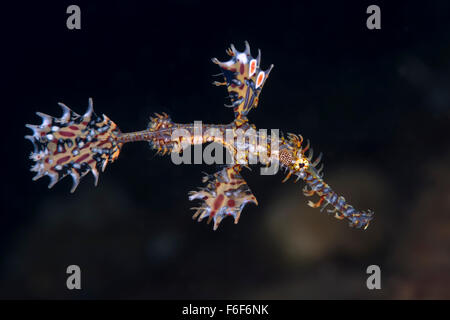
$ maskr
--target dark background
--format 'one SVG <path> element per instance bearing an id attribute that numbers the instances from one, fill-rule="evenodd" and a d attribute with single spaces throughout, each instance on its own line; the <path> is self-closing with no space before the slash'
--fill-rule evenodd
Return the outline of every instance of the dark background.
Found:
<path id="1" fill-rule="evenodd" d="M 245 298 L 249 299 L 358 298 L 380 299 L 450 298 L 450 45 L 450 1 L 295 1 L 282 3 L 177 1 L 173 2 L 133 1 L 84 2 L 61 1 L 53 3 L 20 3 L 3 7 L 2 47 L 3 59 L 2 209 L 0 223 L 0 298 Z M 125 145 L 117 162 L 108 166 L 95 189 L 91 175 L 83 179 L 75 194 L 70 194 L 71 178 L 66 178 L 49 191 L 47 177 L 33 183 L 28 156 L 33 146 L 22 137 L 29 132 L 24 123 L 40 123 L 35 111 L 60 116 L 59 100 L 81 114 L 92 96 L 97 114 L 105 113 L 124 131 L 142 130 L 153 112 L 168 112 L 176 122 L 228 123 L 234 116 L 224 106 L 225 88 L 213 88 L 211 75 L 219 72 L 209 58 L 226 59 L 225 50 L 231 42 L 241 51 L 246 39 L 255 53 L 262 48 L 262 66 L 276 65 L 261 95 L 259 107 L 248 115 L 259 128 L 278 128 L 286 132 L 300 133 L 311 139 L 315 150 L 324 152 L 325 180 L 357 208 L 375 210 L 375 219 L 367 231 L 352 229 L 337 220 L 307 206 L 299 184 L 280 184 L 282 176 L 260 176 L 258 168 L 243 173 L 260 206 L 247 205 L 237 226 L 226 218 L 215 233 L 209 224 L 192 222 L 187 192 L 201 185 L 201 171 L 214 172 L 215 166 L 193 165 L 174 166 L 168 157 L 159 157 L 144 143 Z M 70 291 L 65 288 L 67 265 L 78 264 L 82 270 L 82 291 Z M 366 289 L 366 268 L 373 263 L 382 267 L 382 290 Z M 66 7 L 72 3 L 81 6 L 81 30 L 66 29 Z M 366 29 L 366 7 L 371 4 L 380 5 L 382 30 Z"/>

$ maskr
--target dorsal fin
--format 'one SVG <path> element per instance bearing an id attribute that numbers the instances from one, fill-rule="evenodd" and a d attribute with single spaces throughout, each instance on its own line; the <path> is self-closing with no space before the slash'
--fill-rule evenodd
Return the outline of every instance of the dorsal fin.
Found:
<path id="1" fill-rule="evenodd" d="M 245 50 L 242 52 L 237 51 L 232 43 L 226 53 L 231 56 L 231 59 L 225 62 L 220 62 L 217 58 L 213 58 L 212 62 L 216 64 L 221 68 L 224 82 L 214 82 L 215 85 L 226 85 L 229 95 L 231 101 L 231 105 L 224 105 L 233 109 L 237 125 L 239 126 L 248 121 L 246 117 L 248 113 L 252 108 L 257 107 L 260 93 L 273 67 L 273 64 L 265 71 L 261 70 L 260 62 L 261 58 L 261 53 L 259 49 L 257 58 L 251 57 L 250 47 L 247 41 L 245 41 Z"/>

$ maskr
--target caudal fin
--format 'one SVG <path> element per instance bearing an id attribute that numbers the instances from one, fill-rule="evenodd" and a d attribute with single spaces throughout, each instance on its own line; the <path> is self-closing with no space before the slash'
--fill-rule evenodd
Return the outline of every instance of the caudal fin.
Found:
<path id="1" fill-rule="evenodd" d="M 49 188 L 53 187 L 58 181 L 68 175 L 72 176 L 73 182 L 71 192 L 75 191 L 81 178 L 91 171 L 93 175 L 97 186 L 99 170 L 104 171 L 108 162 L 113 162 L 119 155 L 122 144 L 115 141 L 120 131 L 115 124 L 106 115 L 98 116 L 93 112 L 93 102 L 90 97 L 88 109 L 84 115 L 79 115 L 62 103 L 58 103 L 63 110 L 63 114 L 59 119 L 39 112 L 35 113 L 42 118 L 42 123 L 38 125 L 25 125 L 33 131 L 33 135 L 24 136 L 34 144 L 34 150 L 29 157 L 35 162 L 30 170 L 37 173 L 32 180 L 36 180 L 46 175 L 50 177 Z"/>

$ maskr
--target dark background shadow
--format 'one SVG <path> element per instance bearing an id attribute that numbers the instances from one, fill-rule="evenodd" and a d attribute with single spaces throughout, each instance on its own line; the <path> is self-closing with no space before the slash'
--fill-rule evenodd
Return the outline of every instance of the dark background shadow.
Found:
<path id="1" fill-rule="evenodd" d="M 406 299 L 411 298 L 450 298 L 450 149 L 449 145 L 450 67 L 450 2 L 380 1 L 329 2 L 295 1 L 279 4 L 178 1 L 162 4 L 134 1 L 111 1 L 103 3 L 61 1 L 52 5 L 22 3 L 6 7 L 6 26 L 2 31 L 4 60 L 3 149 L 2 207 L 0 229 L 0 298 L 263 298 L 267 299 L 336 298 Z M 243 173 L 260 206 L 247 206 L 237 226 L 226 218 L 216 233 L 209 224 L 192 222 L 187 192 L 201 185 L 201 171 L 215 172 L 215 166 L 173 165 L 168 157 L 157 157 L 144 142 L 125 146 L 117 162 L 108 166 L 95 189 L 92 176 L 84 178 L 75 194 L 70 194 L 70 177 L 48 190 L 46 178 L 33 183 L 28 156 L 33 146 L 22 137 L 29 132 L 23 124 L 40 122 L 34 111 L 60 116 L 59 100 L 81 114 L 92 96 L 97 114 L 105 113 L 124 131 L 142 130 L 153 112 L 168 112 L 176 122 L 228 123 L 234 119 L 231 111 L 223 107 L 225 90 L 210 85 L 218 68 L 209 61 L 212 56 L 224 60 L 226 47 L 233 42 L 242 51 L 246 39 L 254 49 L 262 48 L 262 66 L 276 65 L 261 95 L 260 106 L 248 116 L 258 127 L 300 133 L 311 139 L 315 150 L 324 152 L 325 179 L 355 207 L 375 209 L 375 219 L 367 231 L 349 229 L 346 224 L 308 207 L 299 185 L 280 183 L 282 176 L 260 176 L 258 168 Z M 77 263 L 82 269 L 82 291 L 66 290 L 66 266 Z M 382 291 L 366 289 L 366 267 L 374 263 L 382 267 Z M 71 4 L 81 5 L 82 29 L 74 32 L 66 29 L 66 7 Z M 378 3 L 382 13 L 382 30 L 366 29 L 366 7 Z"/>

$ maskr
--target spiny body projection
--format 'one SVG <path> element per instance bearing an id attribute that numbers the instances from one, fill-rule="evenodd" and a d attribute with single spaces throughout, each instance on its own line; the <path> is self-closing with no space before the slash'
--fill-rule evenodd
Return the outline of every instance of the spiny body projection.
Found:
<path id="1" fill-rule="evenodd" d="M 181 152 L 187 146 L 214 142 L 222 144 L 230 153 L 234 161 L 219 171 L 203 178 L 205 186 L 189 193 L 189 199 L 200 201 L 199 206 L 195 207 L 194 219 L 214 221 L 214 231 L 225 217 L 232 216 L 237 224 L 243 209 L 247 203 L 257 204 L 257 200 L 240 173 L 246 160 L 253 156 L 261 156 L 262 150 L 253 148 L 248 142 L 244 141 L 243 153 L 236 148 L 237 132 L 241 130 L 256 129 L 254 125 L 249 123 L 247 116 L 250 110 L 257 107 L 261 91 L 274 65 L 265 70 L 261 70 L 261 54 L 259 50 L 256 59 L 251 56 L 249 44 L 245 42 L 245 51 L 238 52 L 232 44 L 227 52 L 231 59 L 223 63 L 213 57 L 212 61 L 220 67 L 223 82 L 213 82 L 218 86 L 226 86 L 231 104 L 225 106 L 232 108 L 236 119 L 231 123 L 215 125 L 211 124 L 202 125 L 201 132 L 196 132 L 195 125 L 191 123 L 186 124 L 174 123 L 167 114 L 156 114 L 151 118 L 147 129 L 129 133 L 122 133 L 114 122 L 104 115 L 98 116 L 94 113 L 92 99 L 89 99 L 88 111 L 83 115 L 77 114 L 60 102 L 64 114 L 58 119 L 38 112 L 43 121 L 40 125 L 25 125 L 32 130 L 33 134 L 25 137 L 33 143 L 34 150 L 29 157 L 35 162 L 30 170 L 37 173 L 33 181 L 46 175 L 50 177 L 49 189 L 68 174 L 73 178 L 73 185 L 71 192 L 75 191 L 82 177 L 91 172 L 97 185 L 99 171 L 104 171 L 107 164 L 116 160 L 124 144 L 137 141 L 147 141 L 158 153 Z M 305 196 L 319 196 L 316 202 L 309 201 L 307 205 L 323 210 L 328 206 L 327 212 L 332 213 L 337 219 L 347 219 L 350 226 L 366 229 L 373 217 L 373 211 L 360 211 L 349 205 L 343 197 L 337 195 L 323 179 L 323 165 L 319 166 L 322 154 L 315 159 L 308 140 L 305 144 L 302 135 L 288 134 L 277 139 L 277 149 L 271 147 L 273 142 L 269 135 L 263 137 L 257 132 L 257 138 L 267 140 L 266 157 L 257 158 L 262 164 L 269 165 L 276 161 L 288 173 L 283 182 L 292 177 L 305 181 L 303 192 Z M 180 136 L 173 134 L 177 130 L 183 130 L 188 134 Z M 223 138 L 226 132 L 232 132 L 231 140 Z M 210 134 L 214 132 L 221 134 Z"/>

